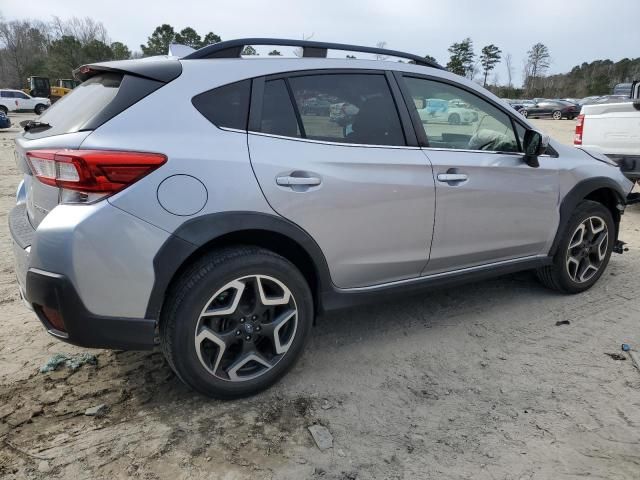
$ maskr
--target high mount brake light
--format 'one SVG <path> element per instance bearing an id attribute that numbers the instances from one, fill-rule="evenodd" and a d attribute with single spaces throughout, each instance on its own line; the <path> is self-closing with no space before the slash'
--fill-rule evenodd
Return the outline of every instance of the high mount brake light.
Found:
<path id="1" fill-rule="evenodd" d="M 109 195 L 117 192 L 136 182 L 156 169 L 166 162 L 167 158 L 164 154 L 139 152 L 95 150 L 33 150 L 26 153 L 32 171 L 39 181 L 47 185 L 56 186 L 63 189 L 87 193 L 99 193 Z"/>
<path id="2" fill-rule="evenodd" d="M 578 115 L 575 130 L 574 141 L 574 145 L 582 145 L 583 130 L 584 128 L 585 115 L 581 114 L 582 115 Z"/>

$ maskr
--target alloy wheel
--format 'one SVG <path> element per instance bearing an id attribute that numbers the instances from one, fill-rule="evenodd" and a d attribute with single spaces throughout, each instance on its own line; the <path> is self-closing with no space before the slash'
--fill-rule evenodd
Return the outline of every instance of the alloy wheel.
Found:
<path id="1" fill-rule="evenodd" d="M 606 222 L 601 217 L 595 216 L 591 216 L 579 224 L 572 236 L 569 244 L 566 256 L 566 266 L 570 279 L 577 283 L 585 283 L 592 279 L 600 270 L 606 258 L 609 244 L 609 234 Z"/>
<path id="2" fill-rule="evenodd" d="M 267 275 L 250 275 L 233 280 L 218 290 L 206 303 L 197 322 L 194 341 L 197 355 L 203 367 L 211 374 L 220 379 L 234 382 L 245 381 L 257 378 L 273 368 L 285 355 L 293 342 L 298 324 L 298 311 L 295 299 L 290 290 L 280 281 Z"/>
<path id="3" fill-rule="evenodd" d="M 528 111 L 525 109 L 523 109 L 519 112 L 521 113 L 523 117 L 527 118 L 528 116 Z"/>
<path id="4" fill-rule="evenodd" d="M 562 116 L 562 113 L 559 111 L 554 111 L 553 114 L 553 119 L 556 120 L 561 120 Z"/>

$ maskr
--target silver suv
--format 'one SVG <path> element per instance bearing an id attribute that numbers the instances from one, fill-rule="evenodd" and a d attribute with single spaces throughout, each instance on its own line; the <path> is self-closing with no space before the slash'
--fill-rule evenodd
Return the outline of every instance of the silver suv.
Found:
<path id="1" fill-rule="evenodd" d="M 358 46 L 266 39 L 246 39 L 211 45 L 184 56 L 83 65 L 75 74 L 85 82 L 31 123 L 16 140 L 16 160 L 24 175 L 10 219 L 20 292 L 51 335 L 80 346 L 125 349 L 150 349 L 158 340 L 169 364 L 184 382 L 204 394 L 227 399 L 252 394 L 276 382 L 300 356 L 316 315 L 332 310 L 410 293 L 429 287 L 535 268 L 543 284 L 569 294 L 588 290 L 602 274 L 613 250 L 622 251 L 618 226 L 633 185 L 609 159 L 545 138 L 510 106 L 476 84 L 444 71 L 439 65 L 410 54 Z M 245 44 L 301 46 L 302 58 L 239 58 Z M 404 62 L 326 58 L 329 48 L 402 57 Z M 447 112 L 461 102 L 473 113 L 466 121 L 450 122 Z"/>

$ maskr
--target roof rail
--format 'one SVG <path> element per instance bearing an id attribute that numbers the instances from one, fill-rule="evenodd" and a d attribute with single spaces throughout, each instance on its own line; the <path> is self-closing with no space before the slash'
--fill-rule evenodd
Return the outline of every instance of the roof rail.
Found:
<path id="1" fill-rule="evenodd" d="M 246 38 L 215 43 L 197 50 L 183 57 L 183 59 L 239 58 L 244 47 L 249 45 L 301 47 L 303 51 L 303 57 L 326 58 L 328 49 L 392 56 L 411 60 L 416 64 L 441 69 L 445 69 L 437 63 L 416 55 L 404 52 L 380 48 L 334 43 L 303 40 L 260 38 Z"/>

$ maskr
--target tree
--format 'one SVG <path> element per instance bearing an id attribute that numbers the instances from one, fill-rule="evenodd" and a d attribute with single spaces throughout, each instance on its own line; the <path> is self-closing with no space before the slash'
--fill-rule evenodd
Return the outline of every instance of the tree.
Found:
<path id="1" fill-rule="evenodd" d="M 110 45 L 112 53 L 112 60 L 123 60 L 131 58 L 131 52 L 127 46 L 120 42 L 114 42 Z"/>
<path id="2" fill-rule="evenodd" d="M 60 38 L 52 41 L 49 47 L 48 64 L 48 71 L 50 76 L 54 78 L 69 78 L 73 70 L 84 63 L 85 56 L 88 52 L 84 49 L 80 41 L 73 36 L 68 35 L 64 35 Z"/>
<path id="3" fill-rule="evenodd" d="M 212 32 L 208 32 L 205 36 L 202 41 L 202 45 L 200 46 L 205 46 L 221 42 L 221 37 L 216 34 Z"/>
<path id="4" fill-rule="evenodd" d="M 376 43 L 376 48 L 382 49 L 386 49 L 387 42 L 385 41 L 380 41 Z M 380 54 L 376 54 L 375 56 L 376 60 L 386 60 L 390 57 L 388 55 Z"/>
<path id="5" fill-rule="evenodd" d="M 507 86 L 510 88 L 514 87 L 513 86 L 513 65 L 512 63 L 513 61 L 511 53 L 507 53 L 505 56 L 505 64 L 507 72 L 507 77 L 508 81 Z"/>
<path id="6" fill-rule="evenodd" d="M 254 47 L 248 45 L 242 50 L 241 55 L 249 56 L 258 55 L 258 54 Z"/>
<path id="7" fill-rule="evenodd" d="M 282 56 L 281 52 L 275 49 L 268 53 L 269 56 Z"/>
<path id="8" fill-rule="evenodd" d="M 110 60 L 113 59 L 113 52 L 110 46 L 98 40 L 92 40 L 82 47 L 82 63 L 91 63 Z"/>
<path id="9" fill-rule="evenodd" d="M 424 58 L 427 61 L 431 62 L 438 63 L 434 56 L 429 55 L 425 55 Z"/>
<path id="10" fill-rule="evenodd" d="M 484 82 L 483 84 L 486 88 L 487 82 L 488 73 L 495 69 L 495 66 L 500 62 L 501 58 L 501 50 L 497 47 L 493 43 L 482 48 L 480 58 L 480 62 L 482 66 L 484 74 Z"/>
<path id="11" fill-rule="evenodd" d="M 163 55 L 167 54 L 168 50 L 170 44 L 175 42 L 176 34 L 173 27 L 168 24 L 164 24 L 157 27 L 147 41 L 147 45 L 140 45 L 142 51 L 144 56 Z"/>
<path id="12" fill-rule="evenodd" d="M 73 17 L 64 21 L 55 15 L 50 25 L 51 34 L 56 38 L 60 38 L 64 36 L 74 37 L 79 41 L 81 45 L 85 45 L 96 39 L 106 45 L 110 42 L 105 26 L 100 22 L 88 17 L 83 18 Z"/>
<path id="13" fill-rule="evenodd" d="M 550 65 L 551 59 L 550 53 L 548 47 L 541 43 L 536 43 L 527 53 L 528 57 L 525 66 L 525 88 L 530 93 L 536 93 L 537 81 L 540 77 L 544 77 Z"/>
<path id="14" fill-rule="evenodd" d="M 22 21 L 12 21 L 10 22 L 0 22 L 0 63 L 2 67 L 2 77 L 0 83 L 17 88 L 23 87 L 25 80 L 29 75 L 42 73 L 46 57 L 47 39 L 45 34 L 47 26 L 40 22 Z"/>
<path id="15" fill-rule="evenodd" d="M 202 41 L 200 36 L 194 29 L 190 27 L 186 27 L 175 35 L 175 43 L 185 45 L 196 49 L 202 47 Z"/>
<path id="16" fill-rule="evenodd" d="M 473 43 L 470 38 L 466 38 L 461 42 L 452 44 L 447 51 L 450 53 L 450 60 L 447 65 L 447 69 L 453 73 L 467 77 L 472 78 L 474 71 L 474 62 L 475 54 L 473 50 Z"/>

